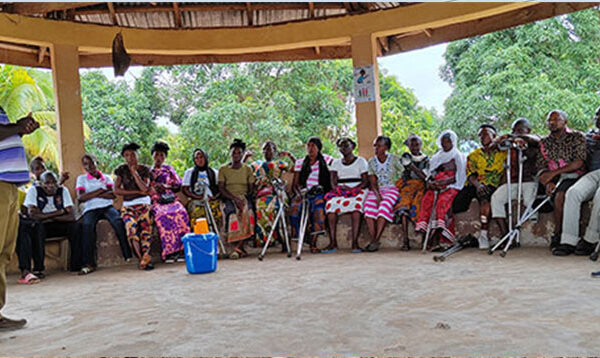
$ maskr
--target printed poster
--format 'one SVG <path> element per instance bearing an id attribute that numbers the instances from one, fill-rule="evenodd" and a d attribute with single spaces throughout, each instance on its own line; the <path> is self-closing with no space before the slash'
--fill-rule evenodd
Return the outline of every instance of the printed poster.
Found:
<path id="1" fill-rule="evenodd" d="M 375 93 L 374 72 L 373 64 L 368 66 L 360 66 L 354 67 L 354 94 L 355 102 L 357 103 L 375 101 Z"/>

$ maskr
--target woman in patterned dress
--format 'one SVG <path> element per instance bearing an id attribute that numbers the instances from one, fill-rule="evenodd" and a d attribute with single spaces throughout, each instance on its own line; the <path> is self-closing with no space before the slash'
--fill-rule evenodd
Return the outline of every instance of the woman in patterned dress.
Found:
<path id="1" fill-rule="evenodd" d="M 189 218 L 186 209 L 177 197 L 175 193 L 179 191 L 181 187 L 181 179 L 172 167 L 164 164 L 170 148 L 166 143 L 160 142 L 156 142 L 151 149 L 154 163 L 151 173 L 152 180 L 150 184 L 152 204 L 152 211 L 154 219 L 161 241 L 161 257 L 163 260 L 172 259 L 177 259 L 182 253 L 183 248 L 181 238 L 190 231 Z"/>
<path id="2" fill-rule="evenodd" d="M 342 155 L 342 158 L 334 160 L 330 167 L 331 177 L 331 181 L 333 189 L 324 196 L 327 201 L 326 210 L 328 221 L 328 229 L 330 240 L 329 246 L 323 252 L 335 252 L 337 248 L 336 228 L 338 215 L 350 213 L 352 218 L 352 252 L 357 253 L 362 252 L 358 244 L 358 237 L 360 233 L 360 226 L 362 217 L 363 207 L 368 190 L 368 163 L 364 158 L 355 156 L 353 152 L 357 144 L 349 138 L 341 138 L 336 143 Z"/>

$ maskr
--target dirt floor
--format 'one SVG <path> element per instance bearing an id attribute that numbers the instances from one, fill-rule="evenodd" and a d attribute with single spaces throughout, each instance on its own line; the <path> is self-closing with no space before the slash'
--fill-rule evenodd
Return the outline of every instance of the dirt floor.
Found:
<path id="1" fill-rule="evenodd" d="M 64 273 L 50 274 L 41 284 L 30 286 L 17 285 L 15 276 L 9 277 L 8 302 L 3 314 L 13 317 L 27 317 L 28 327 L 19 331 L 0 333 L 0 355 L 143 356 L 239 356 L 374 356 L 378 355 L 413 356 L 523 356 L 591 356 L 600 353 L 599 329 L 600 325 L 600 279 L 592 279 L 589 272 L 600 270 L 600 265 L 582 257 L 555 258 L 546 248 L 530 247 L 511 251 L 505 259 L 472 249 L 456 255 L 443 263 L 434 263 L 430 254 L 424 255 L 416 251 L 405 253 L 390 250 L 371 254 L 306 254 L 300 262 L 278 254 L 269 254 L 262 263 L 253 257 L 236 261 L 220 261 L 218 272 L 206 275 L 188 275 L 184 264 L 158 265 L 153 272 L 140 272 L 133 265 L 101 270 L 85 277 Z"/>

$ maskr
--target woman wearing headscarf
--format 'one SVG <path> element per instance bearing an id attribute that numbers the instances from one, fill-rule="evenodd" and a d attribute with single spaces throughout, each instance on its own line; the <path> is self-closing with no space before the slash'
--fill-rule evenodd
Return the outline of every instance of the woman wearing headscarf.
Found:
<path id="1" fill-rule="evenodd" d="M 423 171 L 428 167 L 429 160 L 427 156 L 421 152 L 422 142 L 421 138 L 417 134 L 413 134 L 403 143 L 409 148 L 409 152 L 405 152 L 402 156 L 401 160 L 405 169 L 400 179 L 396 182 L 396 186 L 399 190 L 399 200 L 395 207 L 395 219 L 402 224 L 403 245 L 399 248 L 403 251 L 410 250 L 408 231 L 408 227 L 409 221 L 416 220 L 421 205 L 421 201 L 425 191 L 425 182 L 426 176 Z"/>
<path id="2" fill-rule="evenodd" d="M 220 167 L 218 174 L 218 180 L 219 190 L 221 194 L 221 210 L 223 214 L 224 228 L 223 232 L 227 242 L 233 244 L 233 251 L 229 256 L 230 259 L 236 259 L 247 256 L 244 246 L 245 240 L 252 238 L 255 233 L 255 216 L 252 203 L 252 195 L 254 191 L 255 178 L 252 170 L 249 166 L 242 163 L 242 158 L 246 149 L 246 145 L 241 139 L 235 139 L 230 146 L 230 150 L 231 162 Z"/>
<path id="3" fill-rule="evenodd" d="M 275 143 L 271 141 L 266 141 L 262 147 L 264 159 L 255 161 L 251 164 L 256 180 L 256 189 L 257 193 L 256 198 L 257 232 L 257 240 L 261 243 L 265 242 L 269 233 L 272 229 L 275 218 L 278 208 L 276 205 L 276 195 L 271 180 L 275 178 L 281 178 L 283 173 L 291 169 L 291 165 L 282 159 L 275 159 L 277 148 Z M 280 152 L 278 157 L 288 157 L 294 164 L 295 158 L 288 152 Z M 275 232 L 272 239 L 277 239 L 277 232 Z"/>
<path id="4" fill-rule="evenodd" d="M 183 248 L 181 238 L 190 231 L 189 217 L 185 208 L 175 194 L 181 189 L 181 179 L 172 167 L 164 163 L 170 149 L 166 143 L 162 142 L 157 142 L 150 148 L 154 163 L 151 173 L 151 184 L 150 182 L 152 205 L 152 212 L 154 216 L 154 220 L 161 240 L 161 257 L 163 260 L 172 259 L 176 259 L 182 255 Z"/>
<path id="5" fill-rule="evenodd" d="M 307 142 L 306 147 L 307 155 L 303 158 L 296 161 L 294 168 L 294 176 L 292 185 L 295 197 L 293 198 L 290 210 L 290 218 L 292 229 L 292 237 L 299 237 L 300 220 L 302 205 L 302 191 L 306 190 L 306 195 L 309 213 L 309 218 L 311 225 L 310 238 L 308 241 L 312 253 L 317 253 L 321 251 L 316 246 L 318 235 L 325 233 L 325 202 L 324 195 L 331 190 L 331 181 L 330 172 L 328 166 L 332 158 L 326 155 L 322 154 L 322 141 L 317 137 L 311 137 Z"/>
<path id="6" fill-rule="evenodd" d="M 396 181 L 403 169 L 399 157 L 387 152 L 391 149 L 392 143 L 391 138 L 384 136 L 379 136 L 374 140 L 375 156 L 370 158 L 368 171 L 370 183 L 370 190 L 366 200 L 364 214 L 372 240 L 366 248 L 366 251 L 373 252 L 378 250 L 380 246 L 380 239 L 386 226 L 387 222 L 393 222 L 393 210 L 399 195 L 399 191 L 395 184 Z"/>
<path id="7" fill-rule="evenodd" d="M 454 219 L 451 208 L 453 200 L 464 185 L 466 178 L 466 160 L 463 154 L 457 149 L 457 135 L 451 130 L 445 130 L 439 137 L 436 143 L 440 149 L 431 159 L 429 163 L 429 178 L 427 182 L 427 191 L 423 197 L 421 207 L 415 228 L 416 232 L 421 232 L 424 238 L 433 210 L 435 213 L 435 220 L 431 223 L 432 239 L 429 246 L 434 247 L 441 242 L 450 243 L 454 241 L 455 234 L 454 227 Z M 435 208 L 433 206 L 435 192 L 438 192 Z"/>
<path id="8" fill-rule="evenodd" d="M 340 138 L 336 143 L 342 155 L 342 158 L 334 160 L 330 166 L 331 178 L 333 189 L 324 196 L 327 201 L 326 208 L 330 241 L 329 245 L 324 252 L 333 252 L 337 250 L 336 228 L 338 215 L 350 213 L 352 220 L 352 252 L 355 253 L 363 252 L 358 245 L 358 237 L 360 233 L 360 226 L 362 218 L 363 207 L 368 190 L 368 163 L 364 158 L 355 156 L 353 152 L 356 146 L 355 142 L 349 138 Z"/>
<path id="9" fill-rule="evenodd" d="M 152 270 L 154 267 L 151 261 L 150 253 L 152 226 L 150 188 L 151 169 L 147 166 L 138 163 L 137 150 L 141 147 L 136 143 L 131 143 L 123 146 L 121 153 L 126 162 L 115 169 L 114 173 L 116 177 L 114 189 L 115 195 L 122 196 L 123 200 L 121 212 L 127 235 L 136 256 L 140 260 L 139 267 L 142 270 Z"/>
<path id="10" fill-rule="evenodd" d="M 218 226 L 221 221 L 221 215 L 219 199 L 219 190 L 216 170 L 209 166 L 209 159 L 207 153 L 203 150 L 198 148 L 193 151 L 193 157 L 194 167 L 186 170 L 184 174 L 182 190 L 183 194 L 191 199 L 187 207 L 191 226 L 193 227 L 196 220 L 207 216 L 203 203 L 205 194 L 209 201 L 210 209 Z"/>

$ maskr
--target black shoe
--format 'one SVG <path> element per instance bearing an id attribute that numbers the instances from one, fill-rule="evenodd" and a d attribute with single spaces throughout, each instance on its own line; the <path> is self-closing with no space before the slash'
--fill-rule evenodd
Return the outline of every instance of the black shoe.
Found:
<path id="1" fill-rule="evenodd" d="M 17 330 L 25 326 L 27 322 L 25 319 L 13 320 L 15 319 L 10 319 L 6 317 L 1 317 L 0 315 L 0 332 L 5 331 Z"/>
<path id="2" fill-rule="evenodd" d="M 46 277 L 46 275 L 42 272 L 44 271 L 34 271 L 36 272 L 32 273 L 40 279 L 45 279 Z"/>
<path id="3" fill-rule="evenodd" d="M 560 246 L 560 235 L 553 235 L 551 239 L 550 245 L 550 249 L 551 251 L 559 246 Z"/>
<path id="4" fill-rule="evenodd" d="M 586 241 L 587 240 L 581 239 L 578 243 L 575 249 L 574 254 L 578 256 L 589 256 L 595 249 L 596 244 L 593 244 Z"/>
<path id="5" fill-rule="evenodd" d="M 571 254 L 575 251 L 575 246 L 567 244 L 561 244 L 552 249 L 552 254 L 555 256 L 567 256 Z"/>

